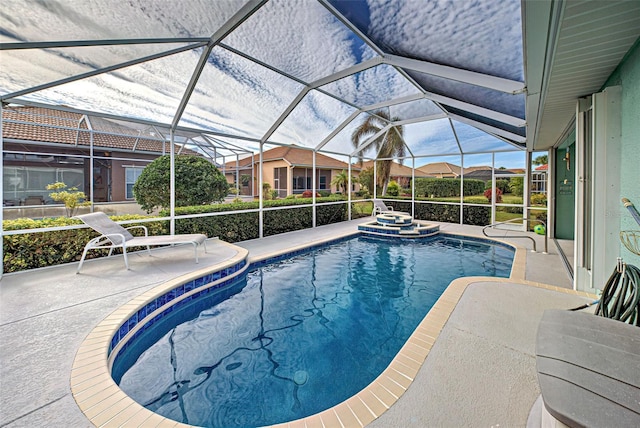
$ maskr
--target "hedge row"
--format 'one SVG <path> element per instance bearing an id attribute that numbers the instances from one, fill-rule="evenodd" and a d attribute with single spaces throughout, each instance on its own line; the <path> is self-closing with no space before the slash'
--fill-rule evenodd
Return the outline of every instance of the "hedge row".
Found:
<path id="1" fill-rule="evenodd" d="M 91 229 L 84 229 L 66 230 L 4 236 L 3 243 L 3 266 L 6 273 L 49 266 L 78 261 L 87 242 L 99 235 Z M 63 217 L 53 219 L 35 220 L 27 219 L 7 220 L 3 222 L 4 230 L 15 230 L 65 226 L 83 224 L 79 220 Z M 148 229 L 150 235 L 166 234 L 166 222 L 158 221 L 144 224 Z M 114 221 L 122 221 L 147 218 L 139 215 L 111 216 Z M 104 256 L 108 254 L 108 250 L 91 250 L 86 259 Z M 143 235 L 143 230 L 135 228 L 131 232 L 135 235 Z M 133 225 L 125 223 L 125 227 Z"/>
<path id="2" fill-rule="evenodd" d="M 93 230 L 86 228 L 82 229 L 55 231 L 4 236 L 3 245 L 4 256 L 3 265 L 6 273 L 79 261 L 86 242 L 99 235 Z M 258 224 L 258 211 L 238 214 L 176 220 L 176 233 L 203 233 L 210 237 L 217 236 L 228 242 L 236 242 L 259 237 Z M 264 234 L 267 236 L 312 227 L 312 207 L 296 207 L 289 209 L 269 211 L 264 211 Z M 318 198 L 316 225 L 324 225 L 343 221 L 347 219 L 347 203 L 322 205 L 327 202 L 342 201 L 344 197 L 334 196 L 326 198 Z M 83 224 L 79 220 L 63 217 L 52 219 L 35 220 L 29 219 L 7 220 L 3 222 L 4 230 L 17 230 L 76 225 Z M 258 202 L 176 208 L 176 215 L 258 209 Z M 155 221 L 144 223 L 151 235 L 169 234 L 169 221 Z M 311 199 L 264 201 L 265 208 L 283 206 L 292 206 L 312 203 Z M 122 221 L 149 218 L 141 215 L 111 216 L 114 221 Z M 93 250 L 88 253 L 87 258 L 103 257 L 108 254 L 108 250 Z M 135 235 L 142 235 L 142 229 L 135 229 L 131 232 Z M 167 216 L 168 212 L 162 212 L 161 216 Z"/>
<path id="3" fill-rule="evenodd" d="M 414 218 L 420 220 L 454 223 L 459 223 L 460 219 L 460 205 L 421 203 L 415 203 L 415 209 Z M 463 212 L 463 224 L 483 226 L 490 224 L 491 218 L 491 206 L 465 206 Z M 395 211 L 411 212 L 411 202 L 397 201 L 386 201 L 385 204 L 393 206 Z"/>
<path id="4" fill-rule="evenodd" d="M 89 228 L 4 236 L 4 272 L 12 272 L 78 261 L 87 242 L 99 234 L 90 229 Z M 196 218 L 180 219 L 176 221 L 176 233 L 203 233 L 210 237 L 217 236 L 226 242 L 238 242 L 259 237 L 258 212 L 242 212 L 229 215 L 222 215 Z M 312 207 L 295 206 L 312 203 L 312 199 L 290 199 L 284 200 L 264 201 L 264 208 L 291 206 L 289 209 L 264 211 L 264 235 L 268 236 L 312 227 Z M 326 198 L 318 198 L 316 209 L 316 225 L 323 225 L 335 223 L 347 220 L 347 204 L 343 197 L 333 196 Z M 458 223 L 460 216 L 458 205 L 435 204 L 416 204 L 416 219 Z M 55 219 L 33 220 L 29 219 L 5 220 L 3 224 L 5 230 L 31 229 L 82 224 L 79 220 L 61 217 Z M 259 208 L 258 202 L 242 202 L 240 203 L 176 208 L 176 215 L 183 215 L 246 210 Z M 485 225 L 490 222 L 490 207 L 480 207 L 470 206 L 464 208 L 464 224 Z M 153 221 L 144 224 L 148 229 L 150 235 L 168 234 L 168 221 Z M 393 201 L 388 203 L 397 210 L 411 212 L 411 202 Z M 123 221 L 149 218 L 144 216 L 134 215 L 110 217 L 116 221 Z M 92 250 L 86 258 L 102 257 L 107 254 L 108 250 Z M 132 234 L 141 234 L 141 229 L 133 229 Z M 326 204 L 334 201 L 343 201 L 346 203 Z M 161 216 L 167 216 L 167 212 L 162 212 Z"/>
<path id="5" fill-rule="evenodd" d="M 203 233 L 210 237 L 215 236 L 230 243 L 259 238 L 259 212 L 248 212 L 229 215 L 222 215 L 197 218 L 181 219 L 176 221 L 176 233 Z M 295 199 L 273 200 L 264 201 L 264 208 L 291 206 L 293 208 L 270 211 L 264 211 L 264 236 L 268 236 L 312 227 L 312 207 L 294 207 L 298 205 L 312 204 L 312 198 L 297 198 Z M 316 222 L 318 226 L 340 222 L 347 220 L 347 204 L 343 196 L 332 196 L 324 198 L 316 198 Z M 259 203 L 254 201 L 227 204 L 176 208 L 176 216 L 186 215 L 255 209 L 259 209 Z M 323 205 L 323 203 L 345 201 L 340 204 Z M 168 212 L 162 211 L 160 215 L 167 216 Z"/>
<path id="6" fill-rule="evenodd" d="M 446 178 L 417 178 L 415 181 L 415 187 L 416 197 L 451 197 L 460 196 L 460 179 Z M 471 179 L 465 179 L 463 182 L 463 191 L 465 195 L 475 195 L 482 194 L 485 189 L 485 183 L 483 180 Z"/>

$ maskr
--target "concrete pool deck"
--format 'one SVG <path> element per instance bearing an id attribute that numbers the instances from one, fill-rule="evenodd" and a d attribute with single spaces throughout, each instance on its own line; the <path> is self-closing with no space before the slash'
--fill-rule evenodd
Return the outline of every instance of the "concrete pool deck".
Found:
<path id="1" fill-rule="evenodd" d="M 410 386 L 393 406 L 369 425 L 378 427 L 407 426 L 472 426 L 481 425 L 524 426 L 533 403 L 539 394 L 535 372 L 534 343 L 537 324 L 545 308 L 571 308 L 583 303 L 585 298 L 566 292 L 570 282 L 554 246 L 549 245 L 550 255 L 526 252 L 526 266 L 521 267 L 523 280 L 464 281 L 458 302 L 452 306 L 451 316 L 443 320 L 443 328 Z M 93 426 L 77 406 L 70 389 L 71 368 L 79 346 L 98 323 L 123 304 L 164 282 L 205 266 L 222 263 L 237 255 L 232 246 L 208 244 L 208 254 L 201 256 L 200 265 L 194 264 L 191 246 L 155 250 L 151 258 L 143 252 L 133 255 L 130 260 L 131 271 L 125 271 L 121 256 L 86 262 L 82 275 L 75 275 L 76 264 L 5 275 L 0 283 L 0 427 L 74 427 Z M 236 245 L 249 250 L 249 259 L 260 258 L 278 251 L 354 232 L 368 218 L 245 242 Z M 441 223 L 441 231 L 481 237 L 481 228 Z M 521 246 L 531 245 L 528 240 L 505 240 Z M 337 421 L 346 427 L 361 420 L 349 422 L 343 417 Z M 541 288 L 542 284 L 557 286 L 559 291 Z M 132 421 L 122 426 L 137 426 Z"/>

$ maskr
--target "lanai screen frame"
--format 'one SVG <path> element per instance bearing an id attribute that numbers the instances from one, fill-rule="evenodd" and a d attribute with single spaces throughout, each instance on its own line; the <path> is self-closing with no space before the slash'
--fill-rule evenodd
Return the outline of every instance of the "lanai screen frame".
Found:
<path id="1" fill-rule="evenodd" d="M 515 150 L 525 150 L 526 137 L 453 113 L 441 106 L 445 104 L 465 112 L 518 128 L 523 128 L 527 125 L 524 119 L 482 107 L 447 96 L 426 91 L 408 74 L 407 70 L 474 85 L 511 94 L 526 93 L 525 83 L 487 74 L 410 58 L 386 52 L 374 43 L 327 0 L 317 0 L 320 4 L 355 34 L 371 49 L 376 53 L 375 57 L 311 82 L 306 82 L 275 67 L 223 43 L 223 39 L 241 25 L 266 4 L 267 0 L 250 0 L 209 37 L 172 37 L 149 39 L 90 40 L 0 43 L 0 50 L 57 48 L 66 47 L 144 44 L 185 43 L 183 47 L 166 51 L 25 89 L 0 96 L 2 103 L 10 103 L 39 106 L 54 109 L 61 109 L 57 106 L 23 100 L 24 96 L 46 89 L 182 52 L 202 48 L 202 53 L 170 124 L 117 116 L 83 110 L 68 109 L 90 115 L 147 124 L 169 130 L 169 139 L 171 146 L 175 146 L 175 136 L 182 132 L 202 134 L 210 144 L 217 137 L 231 138 L 235 141 L 246 141 L 259 144 L 259 183 L 262 182 L 262 156 L 264 145 L 287 145 L 270 139 L 279 126 L 284 122 L 308 93 L 317 91 L 352 107 L 355 111 L 326 138 L 313 147 L 299 147 L 308 150 L 312 150 L 314 155 L 313 182 L 315 195 L 315 153 L 322 153 L 325 146 L 333 137 L 362 113 L 370 113 L 381 108 L 422 99 L 429 100 L 441 109 L 441 114 L 412 119 L 400 123 L 390 123 L 383 130 L 388 130 L 397 125 L 440 118 L 448 118 L 453 130 L 452 119 L 469 124 L 513 146 Z M 261 138 L 251 138 L 200 129 L 193 129 L 178 125 L 210 54 L 215 47 L 220 47 L 302 85 L 303 89 L 289 105 Z M 393 66 L 420 93 L 366 106 L 358 106 L 344 99 L 323 90 L 322 86 L 379 65 Z M 170 151 L 171 159 L 171 202 L 170 215 L 171 233 L 175 233 L 175 173 L 174 169 L 175 149 Z M 372 137 L 359 148 L 348 154 L 349 161 L 363 151 L 374 141 Z M 263 194 L 259 191 L 260 237 L 263 236 Z M 412 164 L 415 168 L 415 159 L 422 155 L 411 153 L 409 146 L 405 143 L 411 154 Z M 351 196 L 349 191 L 349 218 L 351 218 Z M 458 140 L 462 163 L 464 152 Z M 314 225 L 316 200 L 314 195 L 313 199 Z M 412 192 L 412 207 L 415 203 L 415 192 Z M 529 203 L 524 203 L 525 211 Z"/>

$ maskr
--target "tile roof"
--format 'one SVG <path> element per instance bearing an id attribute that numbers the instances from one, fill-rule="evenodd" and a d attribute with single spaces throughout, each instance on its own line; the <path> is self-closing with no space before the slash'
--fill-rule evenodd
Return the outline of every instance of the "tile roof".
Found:
<path id="1" fill-rule="evenodd" d="M 439 175 L 447 174 L 447 175 L 451 174 L 457 177 L 461 175 L 461 167 L 447 162 L 437 162 L 424 165 L 416 169 L 428 175 L 438 176 Z"/>
<path id="2" fill-rule="evenodd" d="M 263 152 L 263 162 L 279 160 L 284 160 L 293 166 L 297 166 L 312 167 L 313 163 L 313 155 L 311 150 L 284 146 L 280 146 Z M 316 166 L 319 168 L 342 169 L 348 170 L 348 164 L 337 159 L 325 155 L 321 153 L 316 153 Z M 248 156 L 239 160 L 239 164 L 241 168 L 250 166 L 252 157 Z M 225 163 L 226 169 L 231 169 L 236 167 L 236 160 Z M 254 155 L 254 162 L 258 164 L 259 160 L 258 155 Z M 359 170 L 358 167 L 352 166 L 352 170 Z"/>
<path id="3" fill-rule="evenodd" d="M 393 161 L 391 165 L 391 170 L 390 175 L 393 177 L 412 177 L 412 168 L 398 163 Z M 415 169 L 415 177 L 429 177 L 431 176 L 418 169 Z M 368 161 L 362 163 L 362 169 L 371 168 L 373 167 L 373 161 Z"/>
<path id="4" fill-rule="evenodd" d="M 2 110 L 3 124 L 2 128 L 3 138 L 8 139 L 82 146 L 89 146 L 91 140 L 90 131 L 85 120 L 81 121 L 83 114 L 56 110 L 39 107 L 22 106 L 20 107 L 7 107 Z M 89 117 L 93 131 L 93 145 L 97 147 L 129 151 L 162 153 L 164 143 L 164 152 L 168 152 L 171 144 L 157 140 L 151 134 L 98 117 Z M 197 152 L 184 148 L 181 153 L 188 154 L 197 154 Z M 175 150 L 179 151 L 181 146 L 176 146 Z"/>

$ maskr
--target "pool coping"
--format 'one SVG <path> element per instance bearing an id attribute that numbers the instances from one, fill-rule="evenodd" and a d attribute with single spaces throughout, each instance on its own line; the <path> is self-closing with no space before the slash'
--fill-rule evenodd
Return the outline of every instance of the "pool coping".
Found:
<path id="1" fill-rule="evenodd" d="M 111 377 L 109 352 L 113 336 L 118 333 L 120 326 L 139 310 L 142 306 L 184 283 L 235 265 L 244 260 L 249 268 L 261 262 L 340 240 L 363 235 L 359 230 L 332 236 L 252 258 L 246 249 L 221 241 L 220 244 L 231 246 L 237 251 L 236 255 L 213 267 L 203 268 L 156 286 L 118 308 L 98 324 L 87 336 L 77 351 L 71 373 L 71 392 L 79 408 L 92 424 L 102 427 L 137 426 L 187 427 L 191 426 L 162 416 L 143 407 L 123 392 Z M 468 286 L 478 282 L 517 283 L 580 296 L 595 298 L 592 294 L 525 280 L 526 256 L 527 249 L 499 239 L 462 234 L 441 232 L 445 235 L 493 241 L 515 249 L 513 264 L 509 278 L 485 277 L 463 277 L 452 281 L 386 369 L 370 384 L 354 396 L 337 405 L 317 414 L 272 426 L 280 428 L 289 427 L 340 427 L 365 426 L 380 416 L 396 402 L 410 386 L 455 307 Z"/>

